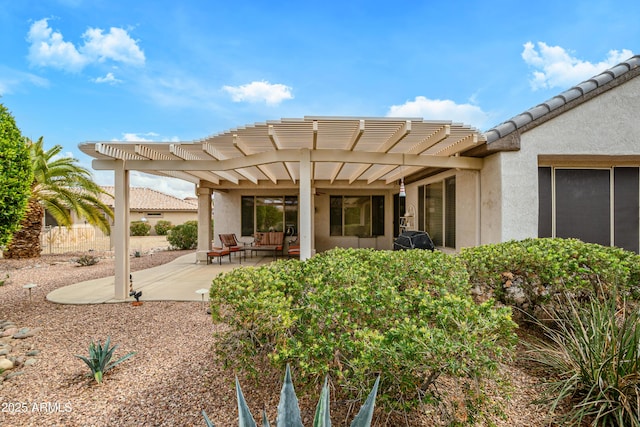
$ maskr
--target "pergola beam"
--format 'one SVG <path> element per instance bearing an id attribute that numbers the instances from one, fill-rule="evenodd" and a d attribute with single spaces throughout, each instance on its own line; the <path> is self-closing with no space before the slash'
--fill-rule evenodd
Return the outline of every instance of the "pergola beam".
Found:
<path id="1" fill-rule="evenodd" d="M 253 154 L 249 154 L 249 149 L 237 134 L 233 134 L 233 145 L 245 158 Z M 273 173 L 265 167 L 265 163 L 259 165 L 257 164 L 248 164 L 244 167 L 255 166 L 271 181 L 275 184 L 277 183 L 277 179 Z M 276 153 L 274 152 L 267 152 L 270 153 Z M 275 163 L 274 161 L 269 163 Z"/>
<path id="2" fill-rule="evenodd" d="M 396 132 L 375 151 L 382 153 L 387 153 L 408 135 L 411 131 L 411 121 L 407 120 L 402 126 L 398 128 Z M 349 179 L 349 182 L 352 183 L 359 178 L 368 170 L 374 165 L 371 164 L 364 164 L 353 173 Z"/>
<path id="3" fill-rule="evenodd" d="M 344 150 L 316 150 L 310 153 L 312 162 L 338 162 L 359 164 L 366 163 L 385 165 L 427 167 L 470 169 L 478 170 L 482 168 L 483 158 L 424 155 L 411 155 L 399 153 L 386 153 L 356 152 Z M 271 151 L 223 160 L 188 160 L 176 161 L 158 160 L 151 162 L 144 160 L 130 160 L 125 163 L 125 169 L 132 170 L 165 171 L 173 170 L 178 171 L 228 171 L 255 166 L 259 167 L 284 161 L 299 162 L 300 149 L 286 149 L 275 152 Z M 92 165 L 95 170 L 111 170 L 115 169 L 114 160 L 98 159 L 93 161 Z"/>

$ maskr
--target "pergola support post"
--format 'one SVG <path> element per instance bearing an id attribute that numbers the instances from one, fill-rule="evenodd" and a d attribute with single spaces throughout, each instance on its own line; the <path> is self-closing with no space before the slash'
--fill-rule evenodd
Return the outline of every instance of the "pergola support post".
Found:
<path id="1" fill-rule="evenodd" d="M 310 259 L 313 254 L 313 215 L 312 196 L 311 155 L 309 149 L 302 149 L 300 159 L 300 178 L 299 191 L 300 227 L 299 231 L 300 253 L 300 260 Z"/>
<path id="2" fill-rule="evenodd" d="M 114 241 L 115 265 L 114 299 L 122 301 L 126 300 L 128 296 L 130 269 L 130 263 L 129 254 L 130 250 L 129 229 L 130 214 L 129 213 L 130 198 L 129 183 L 129 171 L 125 169 L 125 160 L 117 160 L 114 170 L 115 193 L 114 208 L 114 228 L 113 233 L 115 237 Z"/>
<path id="3" fill-rule="evenodd" d="M 197 242 L 196 263 L 207 263 L 207 252 L 211 251 L 212 239 L 213 238 L 212 233 L 211 219 L 212 215 L 212 189 L 203 187 L 198 187 L 196 191 L 198 199 L 198 235 Z"/>

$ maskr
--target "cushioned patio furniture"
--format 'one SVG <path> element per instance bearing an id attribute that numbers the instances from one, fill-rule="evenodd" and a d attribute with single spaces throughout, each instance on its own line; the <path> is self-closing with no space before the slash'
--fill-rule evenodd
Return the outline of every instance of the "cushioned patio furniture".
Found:
<path id="1" fill-rule="evenodd" d="M 284 242 L 284 232 L 259 232 L 255 233 L 253 246 L 256 247 L 263 246 L 270 247 L 274 247 L 275 254 L 279 252 L 283 256 Z"/>
<path id="2" fill-rule="evenodd" d="M 213 250 L 207 252 L 207 264 L 210 264 L 212 259 L 217 257 L 220 265 L 221 265 L 222 257 L 228 255 L 229 257 L 229 261 L 231 264 L 231 251 L 227 249 L 218 247 L 215 247 L 211 249 Z"/>
<path id="3" fill-rule="evenodd" d="M 300 256 L 300 246 L 298 242 L 298 238 L 296 236 L 296 239 L 288 241 L 288 245 L 287 256 L 291 258 Z"/>
<path id="4" fill-rule="evenodd" d="M 228 249 L 231 252 L 237 252 L 241 250 L 245 245 L 245 243 L 239 242 L 235 234 L 219 234 L 219 237 L 224 248 Z"/>

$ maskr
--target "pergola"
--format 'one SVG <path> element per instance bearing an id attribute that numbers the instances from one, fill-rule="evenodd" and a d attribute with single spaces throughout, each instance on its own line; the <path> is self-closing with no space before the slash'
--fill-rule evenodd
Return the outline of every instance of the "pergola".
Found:
<path id="1" fill-rule="evenodd" d="M 299 229 L 300 259 L 308 259 L 312 254 L 313 218 L 312 196 L 316 187 L 383 186 L 394 189 L 404 177 L 429 169 L 482 169 L 483 159 L 461 154 L 486 142 L 485 137 L 472 127 L 447 121 L 429 121 L 417 118 L 321 117 L 305 117 L 300 119 L 282 119 L 236 128 L 195 141 L 179 142 L 88 142 L 78 145 L 82 151 L 95 159 L 91 165 L 97 170 L 113 170 L 115 177 L 115 221 L 114 225 L 115 261 L 115 298 L 123 300 L 127 297 L 129 270 L 129 171 L 134 170 L 156 175 L 182 179 L 197 184 L 198 206 L 198 253 L 209 250 L 211 245 L 211 193 L 231 190 L 272 187 L 295 189 L 299 192 Z"/>

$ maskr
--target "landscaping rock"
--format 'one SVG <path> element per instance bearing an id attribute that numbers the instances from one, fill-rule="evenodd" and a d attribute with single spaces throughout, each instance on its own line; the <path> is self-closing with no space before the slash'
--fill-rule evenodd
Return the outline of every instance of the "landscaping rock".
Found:
<path id="1" fill-rule="evenodd" d="M 34 336 L 37 333 L 42 329 L 40 328 L 32 328 L 34 329 L 26 328 L 22 328 L 15 334 L 13 336 L 14 339 L 23 339 Z"/>
<path id="2" fill-rule="evenodd" d="M 28 327 L 18 328 L 14 323 L 7 320 L 0 321 L 0 371 L 4 371 L 0 377 L 0 389 L 7 380 L 23 374 L 23 371 L 17 371 L 17 369 L 25 368 L 33 365 L 37 363 L 36 356 L 40 354 L 39 350 L 34 349 L 27 339 L 33 336 L 42 330 L 42 328 L 30 328 Z"/>
<path id="3" fill-rule="evenodd" d="M 11 360 L 4 358 L 5 359 L 0 359 L 0 370 L 6 371 L 14 368 L 14 364 Z"/>
<path id="4" fill-rule="evenodd" d="M 9 374 L 4 378 L 7 380 L 8 380 L 17 376 L 23 375 L 25 373 L 22 371 L 17 371 Z"/>

